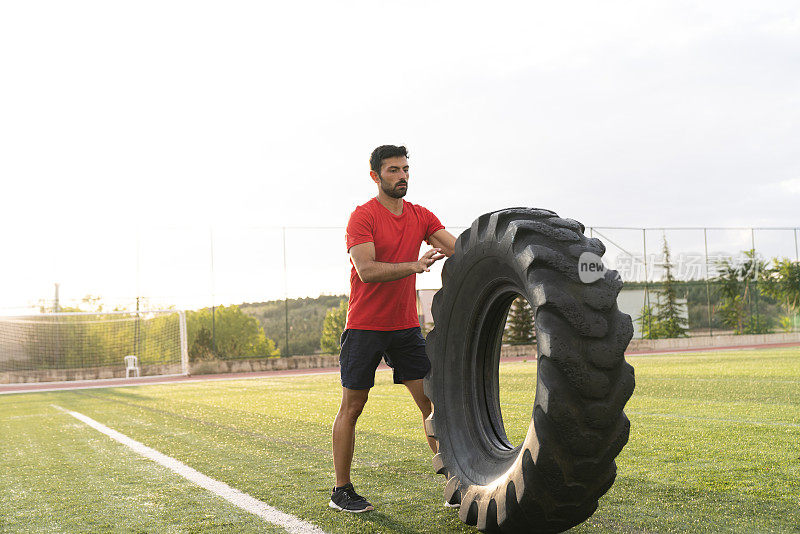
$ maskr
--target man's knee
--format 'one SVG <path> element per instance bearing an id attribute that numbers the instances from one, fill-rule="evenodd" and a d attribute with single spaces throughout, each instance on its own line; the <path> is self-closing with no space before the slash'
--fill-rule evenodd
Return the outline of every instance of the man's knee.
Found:
<path id="1" fill-rule="evenodd" d="M 418 405 L 423 417 L 429 416 L 433 408 L 432 403 L 428 397 L 423 395 L 423 397 Z"/>
<path id="2" fill-rule="evenodd" d="M 363 411 L 366 401 L 358 403 L 351 403 L 345 407 L 344 412 L 346 417 L 354 422 L 356 421 Z"/>
<path id="3" fill-rule="evenodd" d="M 346 419 L 354 423 L 358 419 L 364 408 L 368 398 L 368 390 L 364 390 L 362 395 L 361 391 L 357 394 L 345 394 L 343 397 L 340 412 Z"/>
<path id="4" fill-rule="evenodd" d="M 419 409 L 426 415 L 430 413 L 432 404 L 430 400 L 424 392 L 423 380 L 420 379 L 414 380 L 403 381 L 404 385 L 407 387 Z"/>

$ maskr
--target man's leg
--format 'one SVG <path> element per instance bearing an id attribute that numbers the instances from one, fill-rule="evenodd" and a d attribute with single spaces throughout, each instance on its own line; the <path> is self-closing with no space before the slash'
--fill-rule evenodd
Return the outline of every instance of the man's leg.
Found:
<path id="1" fill-rule="evenodd" d="M 427 436 L 427 432 L 425 432 L 424 421 L 432 412 L 432 404 L 430 399 L 424 394 L 423 379 L 417 379 L 413 380 L 406 380 L 402 382 L 408 389 L 422 414 L 423 422 L 423 431 L 425 433 L 429 446 L 434 453 L 438 452 L 437 443 L 435 439 Z"/>
<path id="2" fill-rule="evenodd" d="M 350 482 L 350 471 L 354 453 L 355 435 L 355 425 L 368 399 L 369 389 L 357 390 L 343 387 L 341 404 L 333 425 L 333 447 L 334 467 L 337 487 L 341 487 Z"/>

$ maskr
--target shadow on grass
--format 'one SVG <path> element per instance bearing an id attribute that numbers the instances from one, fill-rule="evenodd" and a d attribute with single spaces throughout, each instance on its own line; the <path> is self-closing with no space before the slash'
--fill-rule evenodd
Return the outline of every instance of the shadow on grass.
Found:
<path id="1" fill-rule="evenodd" d="M 418 530 L 404 523 L 397 521 L 386 515 L 378 511 L 365 512 L 367 513 L 352 514 L 353 518 L 365 524 L 370 524 L 374 527 L 376 532 L 418 533 Z"/>

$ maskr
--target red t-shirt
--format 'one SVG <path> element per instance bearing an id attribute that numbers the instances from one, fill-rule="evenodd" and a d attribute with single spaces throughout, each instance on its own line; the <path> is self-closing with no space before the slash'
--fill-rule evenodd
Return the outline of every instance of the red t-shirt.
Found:
<path id="1" fill-rule="evenodd" d="M 357 207 L 351 215 L 346 229 L 346 243 L 348 252 L 352 246 L 367 242 L 374 242 L 376 261 L 390 263 L 412 262 L 418 260 L 422 241 L 427 241 L 432 234 L 444 227 L 435 215 L 423 207 L 404 201 L 402 215 L 394 215 L 375 198 Z M 391 282 L 363 283 L 359 277 L 351 259 L 351 290 L 348 309 L 346 328 L 384 331 L 420 327 L 417 313 L 415 287 L 415 274 Z"/>

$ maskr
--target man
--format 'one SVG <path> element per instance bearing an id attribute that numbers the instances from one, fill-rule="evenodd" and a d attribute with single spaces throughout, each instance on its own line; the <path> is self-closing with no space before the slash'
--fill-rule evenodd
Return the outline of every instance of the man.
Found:
<path id="1" fill-rule="evenodd" d="M 438 218 L 426 209 L 403 200 L 408 188 L 409 172 L 407 149 L 403 146 L 383 145 L 373 151 L 370 160 L 370 176 L 377 186 L 379 195 L 355 209 L 350 218 L 346 233 L 346 242 L 351 262 L 351 288 L 346 327 L 343 333 L 340 359 L 342 390 L 342 401 L 333 426 L 333 450 L 336 481 L 329 504 L 331 508 L 351 512 L 366 512 L 374 508 L 367 500 L 356 493 L 350 479 L 350 470 L 354 452 L 356 422 L 363 409 L 374 381 L 375 371 L 382 358 L 393 368 L 394 382 L 404 384 L 422 413 L 423 421 L 432 411 L 431 403 L 423 391 L 423 379 L 431 368 L 425 349 L 425 341 L 421 334 L 416 305 L 415 277 L 417 273 L 427 272 L 433 263 L 453 253 L 456 238 L 445 230 Z M 434 247 L 418 258 L 423 239 Z M 428 437 L 429 446 L 436 453 L 436 441 Z"/>

